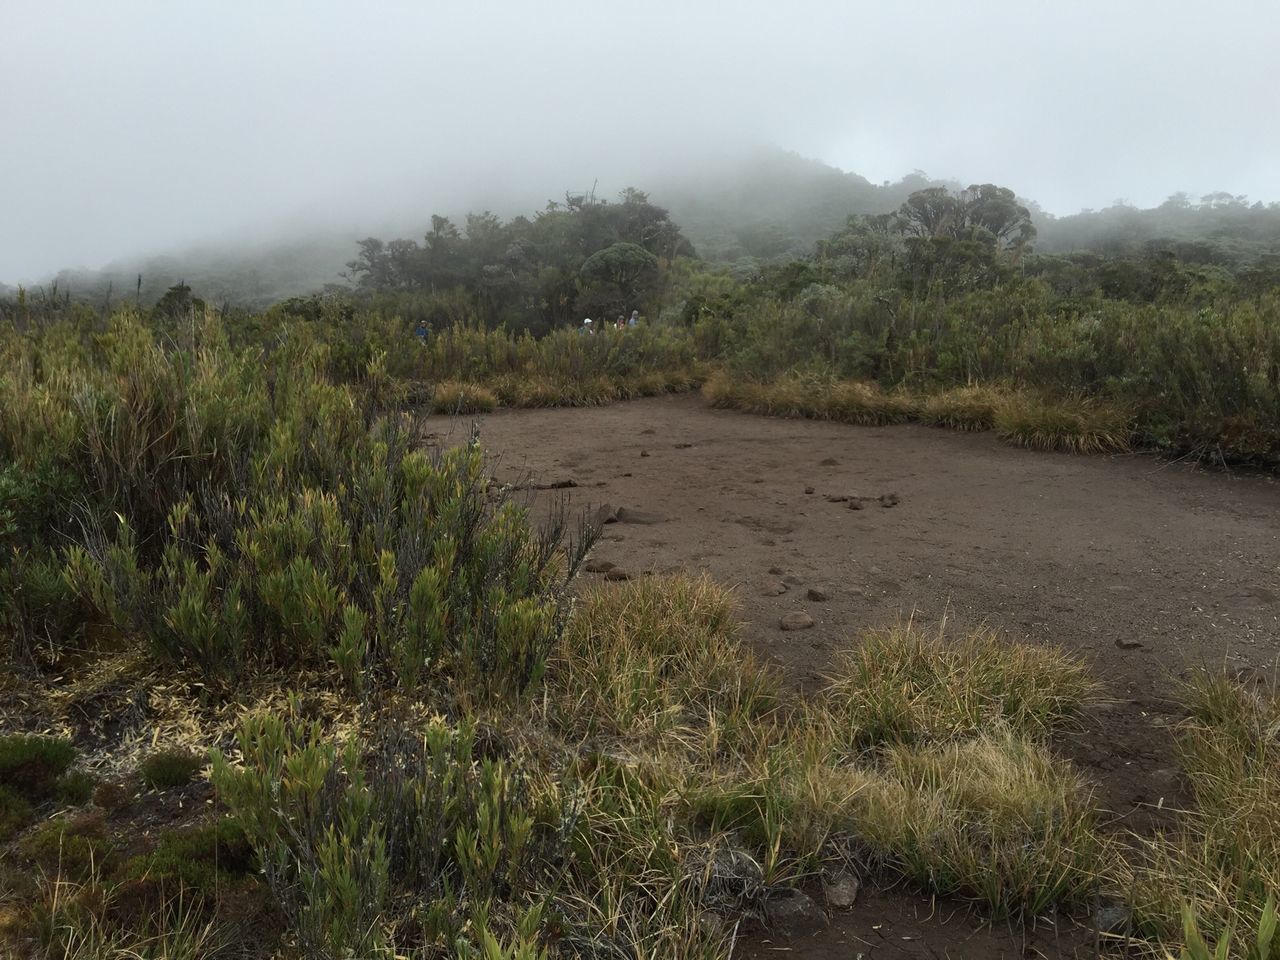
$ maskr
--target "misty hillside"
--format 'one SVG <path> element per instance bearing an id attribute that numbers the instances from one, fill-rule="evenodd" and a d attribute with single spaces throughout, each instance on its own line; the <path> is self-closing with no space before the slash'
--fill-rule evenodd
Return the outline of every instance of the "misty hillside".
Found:
<path id="1" fill-rule="evenodd" d="M 932 180 L 918 170 L 894 182 L 875 184 L 861 176 L 791 152 L 772 150 L 744 154 L 735 167 L 659 177 L 646 187 L 653 202 L 665 208 L 701 257 L 714 262 L 756 262 L 806 256 L 817 243 L 843 228 L 851 215 L 888 213 L 898 208 L 913 192 L 933 186 L 959 187 L 956 181 Z M 172 285 L 185 281 L 197 295 L 211 301 L 255 308 L 345 283 L 346 264 L 356 256 L 359 234 L 330 232 L 238 246 L 212 244 L 162 256 L 121 259 L 100 270 L 62 270 L 54 279 L 58 294 L 100 305 L 138 296 L 143 304 L 153 304 Z M 1280 203 L 1264 204 L 1218 192 L 1196 200 L 1180 193 L 1157 207 L 1143 210 L 1120 202 L 1106 209 L 1057 218 L 1043 212 L 1028 198 L 1038 232 L 1034 248 L 1041 253 L 1090 251 L 1112 255 L 1139 255 L 1153 247 L 1176 249 L 1180 256 L 1200 262 L 1250 264 L 1265 256 L 1280 255 Z M 434 211 L 423 210 L 421 237 Z M 525 208 L 538 209 L 542 202 L 530 196 Z"/>
<path id="2" fill-rule="evenodd" d="M 887 213 L 898 208 L 912 192 L 931 186 L 960 186 L 953 182 L 932 180 L 918 170 L 893 183 L 874 184 L 862 176 L 789 152 L 774 150 L 748 155 L 739 167 L 657 183 L 652 192 L 656 202 L 664 204 L 705 259 L 731 261 L 745 256 L 765 259 L 810 253 L 816 243 L 842 228 L 850 215 Z"/>

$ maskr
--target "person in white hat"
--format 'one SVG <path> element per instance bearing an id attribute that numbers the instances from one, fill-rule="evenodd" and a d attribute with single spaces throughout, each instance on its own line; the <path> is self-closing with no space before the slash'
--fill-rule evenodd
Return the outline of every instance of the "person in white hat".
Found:
<path id="1" fill-rule="evenodd" d="M 594 334 L 595 331 L 593 327 L 592 320 L 589 318 L 585 318 L 580 332 L 587 334 Z"/>

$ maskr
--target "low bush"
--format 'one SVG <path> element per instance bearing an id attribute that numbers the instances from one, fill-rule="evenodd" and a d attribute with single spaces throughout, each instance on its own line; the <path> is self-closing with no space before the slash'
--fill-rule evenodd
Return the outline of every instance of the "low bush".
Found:
<path id="1" fill-rule="evenodd" d="M 145 785 L 158 789 L 167 789 L 185 786 L 201 771 L 205 764 L 205 757 L 190 751 L 179 748 L 151 752 L 142 761 L 139 767 L 139 774 Z"/>
<path id="2" fill-rule="evenodd" d="M 0 785 L 0 844 L 14 836 L 32 820 L 34 812 L 30 803 L 23 797 L 6 786 Z"/>
<path id="3" fill-rule="evenodd" d="M 30 800 L 44 800 L 55 792 L 59 780 L 75 758 L 76 752 L 70 741 L 63 738 L 21 734 L 11 734 L 0 738 L 0 781 L 9 789 Z"/>
<path id="4" fill-rule="evenodd" d="M 91 799 L 94 793 L 97 781 L 89 772 L 81 770 L 69 770 L 58 780 L 56 787 L 56 796 L 59 802 L 67 805 L 78 806 L 85 804 Z"/>

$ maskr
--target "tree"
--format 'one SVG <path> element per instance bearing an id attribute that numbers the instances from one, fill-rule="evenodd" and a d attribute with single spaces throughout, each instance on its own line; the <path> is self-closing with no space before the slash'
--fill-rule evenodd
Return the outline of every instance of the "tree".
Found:
<path id="1" fill-rule="evenodd" d="M 639 245 L 628 242 L 620 242 L 598 251 L 586 259 L 579 270 L 579 277 L 587 284 L 607 284 L 615 286 L 625 304 L 635 304 L 641 288 L 658 277 L 658 261 L 656 257 Z"/>

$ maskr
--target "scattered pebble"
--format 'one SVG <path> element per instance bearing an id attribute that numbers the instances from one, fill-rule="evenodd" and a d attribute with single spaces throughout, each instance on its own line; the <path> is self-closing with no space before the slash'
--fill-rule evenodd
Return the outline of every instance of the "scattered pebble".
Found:
<path id="1" fill-rule="evenodd" d="M 761 582 L 759 591 L 761 596 L 777 596 L 787 592 L 787 585 L 780 580 L 774 579 L 766 579 Z"/>
<path id="2" fill-rule="evenodd" d="M 807 596 L 809 600 L 817 602 L 824 602 L 828 600 L 829 596 L 827 592 L 818 588 L 809 588 L 807 592 Z"/>

